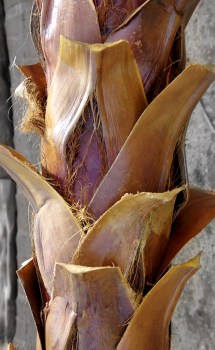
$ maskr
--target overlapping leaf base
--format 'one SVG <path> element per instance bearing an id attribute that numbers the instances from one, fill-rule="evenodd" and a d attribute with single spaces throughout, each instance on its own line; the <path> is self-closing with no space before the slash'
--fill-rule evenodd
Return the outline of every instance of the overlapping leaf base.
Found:
<path id="1" fill-rule="evenodd" d="M 23 130 L 36 131 L 41 135 L 41 174 L 18 153 L 4 146 L 0 146 L 0 163 L 23 190 L 34 210 L 32 233 L 33 258 L 26 263 L 17 271 L 31 307 L 38 333 L 37 349 L 58 350 L 164 350 L 169 349 L 170 341 L 169 325 L 174 309 L 186 282 L 199 268 L 199 256 L 185 263 L 169 268 L 171 261 L 187 242 L 198 234 L 203 227 L 215 216 L 215 192 L 189 188 L 187 181 L 184 154 L 184 135 L 191 113 L 203 94 L 215 78 L 214 68 L 192 65 L 185 69 L 184 29 L 198 1 L 174 0 L 132 0 L 72 0 L 59 1 L 36 0 L 33 7 L 32 26 L 33 39 L 41 60 L 41 64 L 19 68 L 27 78 L 17 92 L 28 101 L 29 110 L 23 124 Z"/>

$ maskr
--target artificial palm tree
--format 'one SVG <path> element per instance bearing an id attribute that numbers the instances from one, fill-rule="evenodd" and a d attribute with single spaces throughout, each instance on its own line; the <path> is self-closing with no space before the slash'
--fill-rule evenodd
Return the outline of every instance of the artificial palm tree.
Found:
<path id="1" fill-rule="evenodd" d="M 171 261 L 184 245 L 200 231 L 215 215 L 215 193 L 188 187 L 184 154 L 184 135 L 192 111 L 215 76 L 213 67 L 193 65 L 185 69 L 184 29 L 199 1 L 177 0 L 105 0 L 101 1 L 83 0 L 36 0 L 33 6 L 31 22 L 32 36 L 40 58 L 40 64 L 19 67 L 26 78 L 16 92 L 28 101 L 28 110 L 22 124 L 23 131 L 38 132 L 41 136 L 41 168 L 40 172 L 17 152 L 5 146 L 0 146 L 0 162 L 22 189 L 32 205 L 34 212 L 32 223 L 32 246 L 33 258 L 23 264 L 18 273 L 30 304 L 38 332 L 37 349 L 41 349 L 144 350 L 168 349 L 171 341 L 169 326 L 174 308 L 186 282 L 199 269 L 199 255 L 184 264 L 170 267 Z"/>

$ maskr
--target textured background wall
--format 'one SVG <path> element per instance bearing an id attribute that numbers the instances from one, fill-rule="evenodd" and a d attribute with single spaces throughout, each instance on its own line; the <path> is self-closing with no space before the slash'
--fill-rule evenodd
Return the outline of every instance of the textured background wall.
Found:
<path id="1" fill-rule="evenodd" d="M 30 160 L 34 163 L 38 163 L 37 152 L 38 140 L 30 136 L 21 135 L 18 128 L 24 111 L 19 102 L 14 97 L 14 93 L 15 89 L 23 79 L 14 66 L 14 62 L 17 64 L 31 64 L 37 61 L 31 40 L 29 29 L 29 20 L 32 3 L 32 0 L 4 0 L 5 16 L 5 26 L 7 37 L 7 42 L 10 62 L 11 89 L 13 110 L 14 132 L 14 143 L 17 150 L 25 155 Z M 16 305 L 17 309 L 15 343 L 19 350 L 27 350 L 34 349 L 35 337 L 35 331 L 30 310 L 21 286 L 18 281 L 18 292 Z M 21 263 L 31 256 L 31 244 L 29 234 L 29 225 L 30 213 L 28 203 L 18 189 L 16 196 L 17 204 L 17 264 L 19 268 Z"/>
<path id="2" fill-rule="evenodd" d="M 0 289 L 1 293 L 0 298 L 0 343 L 4 341 L 4 335 L 8 338 L 12 338 L 15 330 L 15 308 L 16 286 L 16 278 L 15 274 L 16 264 L 15 237 L 16 233 L 15 220 L 16 207 L 15 198 L 15 185 L 8 175 L 0 168 Z M 8 67 L 8 56 L 6 38 L 6 34 L 4 28 L 4 12 L 2 0 L 0 0 L 0 41 L 1 45 L 0 58 L 0 143 L 4 143 L 11 146 L 13 145 L 13 127 L 11 119 L 12 115 L 11 108 L 9 113 L 10 101 L 6 103 L 10 96 L 10 81 Z"/>
<path id="3" fill-rule="evenodd" d="M 176 261 L 184 261 L 191 256 L 195 256 L 199 251 L 203 251 L 201 262 L 202 268 L 191 280 L 188 284 L 178 305 L 174 316 L 173 327 L 173 350 L 211 350 L 215 349 L 215 220 L 195 239 L 185 248 Z M 194 185 L 206 188 L 215 188 L 215 82 L 213 84 L 198 105 L 192 117 L 186 139 L 187 160 L 189 173 L 190 183 Z M 187 53 L 188 57 L 191 62 L 201 62 L 209 64 L 215 64 L 215 5 L 214 0 L 202 0 L 199 5 L 190 22 L 187 29 Z"/>
<path id="4" fill-rule="evenodd" d="M 176 260 L 183 261 L 203 250 L 202 269 L 190 282 L 186 288 L 175 314 L 173 322 L 173 350 L 211 350 L 215 348 L 215 280 L 214 276 L 215 268 L 215 225 L 211 225 L 184 250 Z M 215 188 L 215 86 L 213 85 L 196 109 L 191 121 L 187 137 L 187 156 L 190 180 L 192 184 L 209 188 Z M 30 64 L 36 61 L 35 53 L 31 43 L 29 32 L 29 16 L 32 0 L 4 0 L 6 16 L 6 28 L 10 61 L 11 89 L 11 94 L 22 79 L 13 65 L 15 57 L 16 63 L 25 64 Z M 189 60 L 196 62 L 215 63 L 215 11 L 214 0 L 202 0 L 187 29 L 187 47 Z M 21 350 L 28 350 L 34 348 L 35 331 L 28 306 L 19 283 L 18 285 L 17 312 L 17 329 L 14 343 Z M 30 257 L 31 252 L 28 232 L 29 210 L 27 202 L 18 190 L 17 195 L 18 219 L 17 223 L 18 231 L 17 237 L 18 259 L 18 266 L 26 259 Z M 23 112 L 21 105 L 12 97 L 15 131 L 14 143 L 17 149 L 23 153 L 31 162 L 38 163 L 38 140 L 32 137 L 20 135 L 18 128 Z"/>

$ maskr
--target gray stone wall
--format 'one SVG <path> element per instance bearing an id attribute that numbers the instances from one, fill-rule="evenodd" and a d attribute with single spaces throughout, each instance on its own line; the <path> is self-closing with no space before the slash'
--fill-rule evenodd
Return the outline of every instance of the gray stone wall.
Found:
<path id="1" fill-rule="evenodd" d="M 201 262 L 202 268 L 190 281 L 186 287 L 175 312 L 173 322 L 173 339 L 172 350 L 211 350 L 215 349 L 215 220 L 206 229 L 185 248 L 174 262 L 181 262 L 186 260 L 202 251 L 202 255 Z M 196 186 L 200 186 L 209 189 L 215 189 L 215 83 L 213 83 L 198 105 L 192 117 L 186 139 L 186 143 L 187 159 L 190 183 Z M 195 12 L 188 26 L 186 38 L 187 46 L 188 61 L 215 65 L 215 4 L 214 0 L 202 0 Z"/>
<path id="2" fill-rule="evenodd" d="M 14 97 L 14 92 L 16 88 L 23 79 L 14 64 L 31 64 L 37 62 L 37 58 L 31 40 L 29 26 L 29 22 L 32 0 L 4 0 L 5 18 L 5 27 L 7 38 L 7 42 L 9 57 L 11 88 L 11 100 L 13 108 L 14 138 L 14 147 L 33 163 L 38 163 L 38 147 L 39 141 L 34 137 L 28 135 L 24 135 L 19 132 L 19 124 L 24 112 L 23 106 Z M 29 307 L 19 281 L 17 284 L 18 289 L 17 292 L 16 309 L 17 313 L 16 318 L 16 330 L 14 342 L 19 350 L 29 350 L 34 348 L 36 333 Z M 17 248 L 17 266 L 20 267 L 21 263 L 31 256 L 31 244 L 29 234 L 30 209 L 27 201 L 18 189 L 16 194 L 17 212 L 17 234 L 16 238 Z"/>
<path id="3" fill-rule="evenodd" d="M 202 269 L 188 284 L 175 313 L 172 325 L 173 350 L 213 350 L 215 346 L 215 280 L 214 276 L 215 268 L 215 224 L 207 227 L 204 233 L 190 243 L 177 258 L 175 262 L 183 262 L 203 249 L 202 264 Z M 191 121 L 186 140 L 189 176 L 191 184 L 202 186 L 206 188 L 215 188 L 215 86 L 213 85 L 197 107 Z M 32 0 L 4 0 L 6 19 L 5 24 L 10 62 L 11 92 L 12 96 L 16 87 L 22 79 L 13 64 L 15 60 L 17 64 L 30 64 L 36 62 L 36 56 L 31 41 L 29 31 L 29 16 Z M 187 50 L 189 60 L 193 62 L 215 63 L 215 9 L 214 0 L 202 0 L 187 29 Z M 32 319 L 22 288 L 18 282 L 17 310 L 15 343 L 19 350 L 28 350 L 34 348 L 35 332 Z M 5 237 L 7 237 L 6 232 L 13 232 L 10 236 L 13 240 L 14 228 L 12 219 L 15 215 L 15 209 L 10 211 L 12 202 L 14 202 L 15 189 L 14 185 L 4 172 L 0 172 L 0 198 L 6 198 L 7 205 L 0 209 L 0 223 L 4 218 L 5 225 L 0 224 L 0 234 L 3 238 L 4 245 L 0 244 L 0 255 L 5 254 L 5 250 L 10 244 Z M 28 225 L 30 215 L 28 203 L 19 191 L 16 195 L 17 209 L 17 263 L 19 267 L 21 262 L 29 258 L 31 254 L 30 240 L 28 232 Z M 23 112 L 23 107 L 12 97 L 15 133 L 14 138 L 15 147 L 34 163 L 38 163 L 38 139 L 27 136 L 20 135 L 18 128 Z M 0 114 L 6 116 L 4 130 L 9 130 L 11 141 L 11 125 L 8 121 L 7 106 L 3 113 L 0 109 Z M 14 296 L 15 286 L 11 285 L 9 294 Z M 7 135 L 6 131 L 1 137 L 0 142 L 12 142 L 2 138 Z M 9 276 L 4 265 L 2 275 Z M 8 95 L 1 98 L 5 101 Z M 3 285 L 0 279 L 0 288 Z M 0 84 L 2 84 L 2 78 L 0 78 Z M 2 100 L 0 106 L 3 106 Z"/>
<path id="4" fill-rule="evenodd" d="M 15 185 L 8 175 L 0 167 L 0 289 L 1 293 L 0 300 L 0 343 L 4 343 L 5 337 L 12 340 L 15 330 L 15 308 L 16 286 L 16 278 L 15 274 L 16 266 L 16 254 L 15 241 L 16 229 L 15 225 L 16 221 Z M 5 15 L 2 1 L 0 1 L 0 41 L 1 45 L 0 64 L 0 142 L 13 147 L 13 131 L 11 107 L 10 101 L 6 102 L 10 96 L 10 82 L 8 66 L 9 64 L 5 30 L 4 29 L 4 23 Z"/>

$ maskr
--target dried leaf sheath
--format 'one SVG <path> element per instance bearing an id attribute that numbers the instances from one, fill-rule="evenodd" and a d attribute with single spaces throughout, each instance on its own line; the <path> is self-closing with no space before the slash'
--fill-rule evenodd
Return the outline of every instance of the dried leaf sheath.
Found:
<path id="1" fill-rule="evenodd" d="M 155 0 L 153 1 L 148 1 L 129 17 L 126 20 L 116 31 L 109 36 L 106 42 L 111 42 L 123 39 L 129 41 L 133 53 L 138 65 L 145 91 L 147 94 L 166 65 L 178 30 L 182 24 L 184 17 L 190 9 L 189 0 L 165 0 L 163 1 Z M 150 29 L 154 27 L 154 31 Z"/>
<path id="2" fill-rule="evenodd" d="M 40 272 L 44 283 L 49 293 L 52 291 L 53 273 L 56 261 L 63 262 L 69 262 L 72 258 L 75 251 L 79 243 L 80 238 L 82 234 L 82 230 L 66 203 L 60 195 L 38 174 L 33 166 L 26 161 L 23 157 L 13 150 L 7 147 L 0 146 L 0 163 L 16 182 L 20 187 L 32 206 L 35 213 L 33 236 L 37 260 Z M 70 240 L 70 246 L 65 244 Z"/>
<path id="3" fill-rule="evenodd" d="M 42 49 L 40 31 L 40 19 L 41 15 L 42 1 L 44 0 L 33 0 L 31 15 L 30 22 L 30 27 L 32 40 L 39 59 L 44 69 L 45 66 L 44 57 Z"/>
<path id="4" fill-rule="evenodd" d="M 214 216 L 214 195 L 193 190 L 186 206 L 182 209 L 184 201 L 182 194 L 187 191 L 186 180 L 182 151 L 178 157 L 189 117 L 194 107 L 214 78 L 214 70 L 199 65 L 191 66 L 173 80 L 184 68 L 185 61 L 184 40 L 184 29 L 199 0 L 34 0 L 31 25 L 34 42 L 41 59 L 41 65 L 21 66 L 22 70 L 34 88 L 36 100 L 29 91 L 24 95 L 30 103 L 33 118 L 29 118 L 29 129 L 39 131 L 42 141 L 42 176 L 21 156 L 8 148 L 0 147 L 0 162 L 20 186 L 32 205 L 35 212 L 33 231 L 34 260 L 37 268 L 37 277 L 31 261 L 18 271 L 30 302 L 39 333 L 36 350 L 115 350 L 167 350 L 169 346 L 169 324 L 172 313 L 186 281 L 199 267 L 198 258 L 173 268 L 159 280 L 160 274 L 176 252 Z M 42 295 L 35 297 L 40 285 Z M 35 288 L 31 291 L 31 278 Z M 44 178 L 53 184 L 52 188 Z M 44 288 L 41 277 L 48 292 Z"/>
<path id="5" fill-rule="evenodd" d="M 35 322 L 39 336 L 41 344 L 44 346 L 45 337 L 44 336 L 44 331 L 40 313 L 42 308 L 42 303 L 40 291 L 40 287 L 38 281 L 37 275 L 33 259 L 30 259 L 22 264 L 21 268 L 17 271 L 18 276 L 21 282 L 23 287 L 30 306 Z"/>
<path id="6" fill-rule="evenodd" d="M 8 346 L 7 350 L 16 350 L 12 343 L 8 344 Z"/>
<path id="7" fill-rule="evenodd" d="M 208 87 L 213 81 L 215 77 L 213 70 L 209 70 L 199 65 L 194 65 L 189 67 L 180 75 L 152 102 L 141 116 L 132 131 L 112 166 L 97 190 L 89 206 L 90 210 L 95 217 L 99 217 L 103 213 L 126 193 L 146 192 L 161 192 L 165 191 L 173 158 L 173 154 L 179 137 L 190 117 L 192 111 L 203 94 Z"/>
<path id="8" fill-rule="evenodd" d="M 100 43 L 101 39 L 98 20 L 97 21 L 96 11 L 92 0 L 66 0 L 62 1 L 54 0 L 43 0 L 42 6 L 40 27 L 42 48 L 44 54 L 46 69 L 47 85 L 49 89 L 57 62 L 59 49 L 60 35 L 64 36 L 71 40 L 89 43 Z"/>
<path id="9" fill-rule="evenodd" d="M 127 42 L 121 41 L 112 46 L 107 47 L 107 49 L 102 52 L 102 58 L 98 64 L 98 74 L 96 91 L 104 141 L 105 143 L 108 161 L 108 166 L 110 167 L 118 154 L 140 116 L 146 108 L 148 104 L 145 95 L 137 65 Z M 120 56 L 120 61 L 115 59 Z"/>
<path id="10" fill-rule="evenodd" d="M 103 40 L 121 24 L 122 24 L 127 17 L 137 8 L 145 2 L 147 1 L 145 0 L 109 0 L 95 0 L 94 2 L 96 3 L 97 7 L 98 16 L 100 27 L 101 32 L 103 36 Z"/>
<path id="11" fill-rule="evenodd" d="M 156 276 L 158 267 L 168 241 L 170 230 L 175 199 L 181 189 L 177 189 L 173 191 L 160 194 L 143 193 L 134 195 L 126 195 L 106 212 L 95 224 L 81 243 L 74 256 L 72 262 L 73 264 L 89 266 L 116 266 L 120 267 L 121 271 L 130 282 L 133 288 L 142 294 L 144 287 L 144 283 L 151 283 Z M 138 285 L 135 285 L 136 281 L 133 277 L 138 274 Z"/>
<path id="12" fill-rule="evenodd" d="M 193 0 L 189 2 L 188 5 L 187 10 L 185 16 L 184 23 L 185 21 L 185 26 L 187 25 L 195 9 L 200 2 L 200 0 Z M 183 2 L 182 0 L 182 4 L 183 6 Z"/>
<path id="13" fill-rule="evenodd" d="M 40 89 L 40 86 L 36 85 L 36 81 L 31 80 L 34 78 L 29 77 L 22 82 L 18 87 L 15 92 L 17 97 L 21 98 L 25 103 L 27 105 L 27 109 L 24 117 L 20 126 L 21 131 L 26 132 L 36 132 L 40 135 L 43 135 L 45 126 L 45 96 Z"/>
<path id="14" fill-rule="evenodd" d="M 172 267 L 166 274 L 144 298 L 141 304 L 134 314 L 124 335 L 117 348 L 117 350 L 164 350 L 169 349 L 169 325 L 171 317 L 177 302 L 181 294 L 185 284 L 188 280 L 200 267 L 199 261 L 199 256 L 183 264 Z"/>
<path id="15" fill-rule="evenodd" d="M 160 274 L 162 273 L 172 260 L 182 248 L 204 228 L 209 222 L 215 218 L 215 191 L 206 191 L 201 189 L 195 188 L 191 188 L 189 192 L 189 198 L 187 204 L 176 218 L 172 225 L 172 229 L 170 237 L 164 256 L 163 260 L 160 266 Z"/>
<path id="16" fill-rule="evenodd" d="M 66 264 L 57 264 L 56 269 L 54 285 L 53 298 L 59 296 L 66 299 L 69 303 L 73 310 L 77 315 L 76 324 L 78 344 L 78 349 L 91 349 L 89 350 L 101 349 L 110 350 L 115 349 L 127 322 L 134 312 L 134 307 L 133 294 L 123 277 L 119 268 L 114 267 L 92 268 Z"/>
<path id="17" fill-rule="evenodd" d="M 46 307 L 45 312 L 47 316 L 45 329 L 46 333 L 45 340 L 46 338 L 46 350 L 60 350 L 71 349 L 70 345 L 75 334 L 76 327 L 75 326 L 75 322 L 77 315 L 72 309 L 67 300 L 60 297 L 56 297 L 50 302 L 48 307 Z"/>
<path id="18" fill-rule="evenodd" d="M 44 72 L 42 67 L 41 64 L 33 64 L 35 65 L 23 66 L 19 66 L 19 69 L 23 74 L 26 78 L 31 78 L 37 88 L 41 99 L 43 102 L 47 92 L 46 90 L 47 88 L 46 84 L 46 80 Z"/>
<path id="19" fill-rule="evenodd" d="M 61 184 L 64 180 L 68 169 L 66 153 L 68 140 L 76 130 L 83 117 L 85 121 L 85 110 L 88 105 L 88 101 L 93 102 L 93 98 L 96 98 L 98 106 L 98 116 L 94 115 L 94 124 L 101 123 L 102 133 L 106 151 L 109 166 L 112 164 L 139 117 L 146 107 L 147 103 L 136 64 L 130 50 L 128 43 L 121 41 L 116 43 L 103 45 L 90 45 L 72 42 L 62 37 L 58 63 L 49 92 L 46 114 L 46 125 L 45 134 L 43 140 L 43 165 L 50 175 L 54 174 L 58 179 Z M 89 178 L 89 183 L 98 184 L 104 174 L 100 172 Z M 74 155 L 69 159 L 71 168 L 76 156 L 74 147 L 73 151 Z M 103 156 L 99 154 L 97 156 L 100 160 Z M 120 55 L 121 61 L 115 59 Z M 108 68 L 109 74 L 105 74 Z M 79 145 L 80 150 L 83 145 Z M 92 155 L 88 153 L 88 158 Z M 71 169 L 75 172 L 76 168 Z M 70 94 L 66 93 L 70 90 Z"/>

